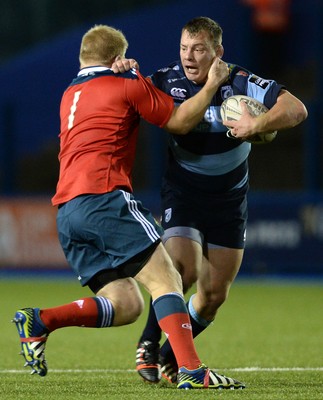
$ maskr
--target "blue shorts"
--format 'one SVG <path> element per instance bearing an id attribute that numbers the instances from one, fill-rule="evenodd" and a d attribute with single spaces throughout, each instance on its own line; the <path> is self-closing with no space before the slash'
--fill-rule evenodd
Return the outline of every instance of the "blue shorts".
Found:
<path id="1" fill-rule="evenodd" d="M 100 272 L 110 273 L 110 278 L 104 278 L 109 281 L 129 276 L 135 276 L 144 265 L 160 241 L 162 230 L 149 211 L 142 206 L 141 202 L 135 200 L 133 195 L 122 190 L 117 190 L 109 193 L 97 195 L 85 195 L 79 196 L 59 207 L 57 215 L 57 224 L 59 240 L 69 264 L 84 287 L 94 276 Z"/>
<path id="2" fill-rule="evenodd" d="M 190 190 L 187 186 L 185 187 L 178 181 L 176 185 L 164 179 L 162 190 L 162 225 L 165 232 L 163 239 L 164 243 L 170 237 L 178 236 L 187 237 L 198 242 L 203 246 L 208 246 L 209 248 L 222 247 L 241 249 L 245 248 L 247 217 L 248 213 L 247 208 L 247 195 L 248 185 L 222 194 L 216 194 L 204 193 L 199 190 Z"/>

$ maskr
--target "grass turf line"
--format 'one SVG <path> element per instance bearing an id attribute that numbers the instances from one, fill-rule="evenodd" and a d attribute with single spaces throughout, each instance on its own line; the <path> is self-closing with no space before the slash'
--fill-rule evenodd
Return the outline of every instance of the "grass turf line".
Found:
<path id="1" fill-rule="evenodd" d="M 225 399 L 272 400 L 322 399 L 323 378 L 321 350 L 323 346 L 321 309 L 323 289 L 321 285 L 260 283 L 252 281 L 234 284 L 227 302 L 220 311 L 215 323 L 196 339 L 196 345 L 202 360 L 219 372 L 243 381 L 247 384 L 247 389 L 242 391 L 218 391 L 212 394 L 208 391 L 180 391 L 165 382 L 158 385 L 145 384 L 134 371 L 135 346 L 145 322 L 147 307 L 143 316 L 134 324 L 125 327 L 108 329 L 90 329 L 70 328 L 58 330 L 50 336 L 46 350 L 49 372 L 45 378 L 29 375 L 29 369 L 23 369 L 23 358 L 18 355 L 20 348 L 15 326 L 9 323 L 17 308 L 30 306 L 49 307 L 66 303 L 91 294 L 74 281 L 3 280 L 0 284 L 1 296 L 1 328 L 0 347 L 3 351 L 0 360 L 1 377 L 0 382 L 1 399 L 33 399 L 37 396 L 48 399 L 120 399 L 125 400 L 162 399 L 205 399 L 214 396 Z M 121 370 L 126 372 L 118 373 L 113 370 Z M 10 370 L 22 373 L 4 372 Z"/>

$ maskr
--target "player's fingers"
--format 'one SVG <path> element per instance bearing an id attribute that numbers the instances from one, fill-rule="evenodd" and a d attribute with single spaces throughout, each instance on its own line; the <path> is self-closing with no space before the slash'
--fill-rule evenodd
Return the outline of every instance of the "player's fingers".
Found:
<path id="1" fill-rule="evenodd" d="M 130 68 L 134 68 L 139 70 L 139 66 L 138 62 L 134 59 L 129 59 Z"/>
<path id="2" fill-rule="evenodd" d="M 112 69 L 114 73 L 121 73 L 125 72 L 125 68 L 122 61 L 121 60 L 117 60 L 119 61 L 116 61 L 112 64 L 111 69 Z"/>

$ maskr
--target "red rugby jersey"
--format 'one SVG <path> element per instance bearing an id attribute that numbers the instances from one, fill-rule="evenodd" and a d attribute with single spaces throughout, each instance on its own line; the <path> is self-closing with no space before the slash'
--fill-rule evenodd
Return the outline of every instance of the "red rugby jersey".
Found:
<path id="1" fill-rule="evenodd" d="M 61 101 L 60 112 L 61 123 L 60 132 L 60 151 L 59 155 L 60 171 L 56 193 L 52 199 L 52 205 L 58 205 L 64 203 L 81 194 L 97 194 L 110 192 L 116 189 L 132 190 L 131 175 L 134 162 L 140 117 L 153 124 L 162 127 L 168 122 L 174 107 L 173 99 L 155 87 L 137 71 L 132 70 L 123 74 L 114 74 L 112 70 L 101 67 L 83 68 L 64 93 Z"/>

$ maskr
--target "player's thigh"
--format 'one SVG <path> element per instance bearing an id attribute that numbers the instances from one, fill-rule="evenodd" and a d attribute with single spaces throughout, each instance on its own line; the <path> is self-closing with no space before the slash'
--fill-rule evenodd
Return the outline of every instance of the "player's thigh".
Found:
<path id="1" fill-rule="evenodd" d="M 198 290 L 202 292 L 207 296 L 214 294 L 217 294 L 223 298 L 223 302 L 227 296 L 229 289 L 237 274 L 240 268 L 244 251 L 243 249 L 221 248 L 208 249 L 207 253 L 203 259 L 203 264 L 199 274 L 198 283 Z"/>
<path id="2" fill-rule="evenodd" d="M 109 283 L 99 290 L 96 295 L 105 297 L 109 299 L 113 306 L 115 314 L 113 326 L 118 326 L 128 324 L 134 322 L 142 312 L 144 307 L 144 301 L 139 287 L 136 281 L 132 278 L 125 278 L 123 279 L 118 279 Z"/>
<path id="3" fill-rule="evenodd" d="M 176 268 L 180 273 L 182 277 L 183 287 L 184 293 L 190 288 L 192 284 L 196 282 L 198 276 L 201 269 L 203 256 L 202 247 L 198 242 L 185 237 L 170 237 L 165 243 L 165 247 L 173 262 Z"/>
<path id="4" fill-rule="evenodd" d="M 160 243 L 146 264 L 135 277 L 136 280 L 142 284 L 151 295 L 153 299 L 170 292 L 175 292 L 182 293 L 182 285 L 180 276 L 173 264 L 170 257 L 165 249 L 164 245 Z"/>

